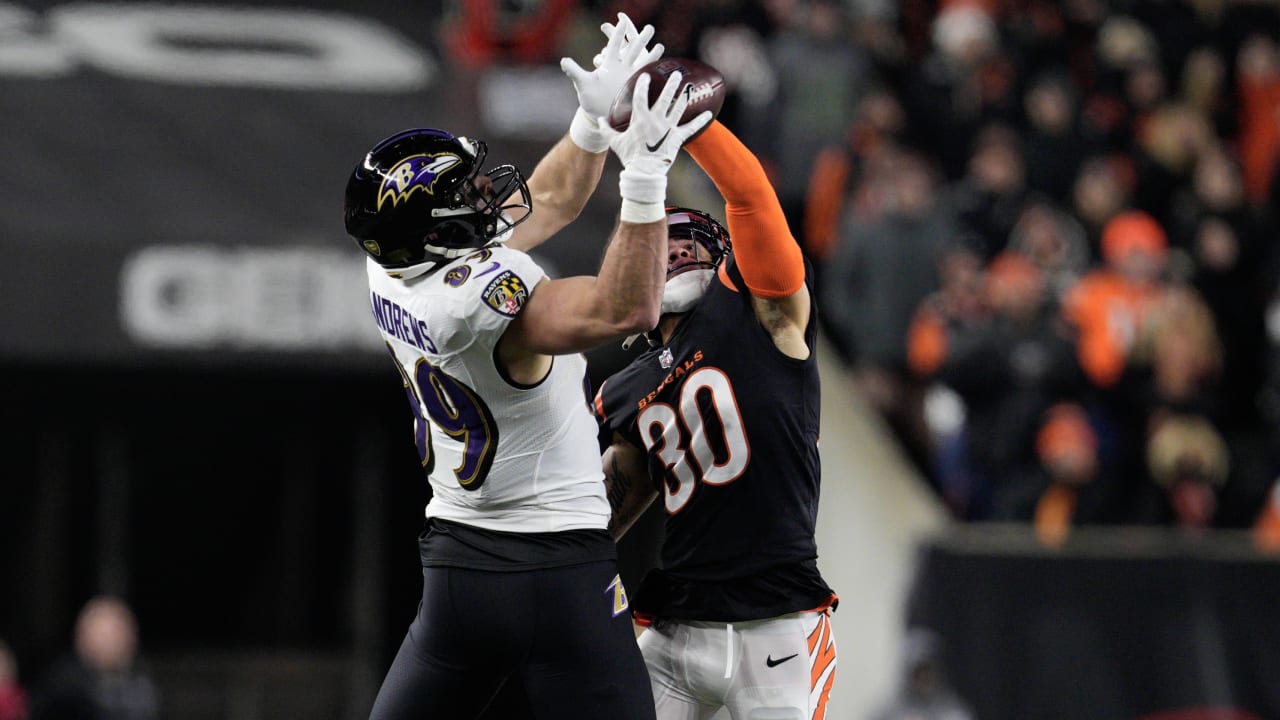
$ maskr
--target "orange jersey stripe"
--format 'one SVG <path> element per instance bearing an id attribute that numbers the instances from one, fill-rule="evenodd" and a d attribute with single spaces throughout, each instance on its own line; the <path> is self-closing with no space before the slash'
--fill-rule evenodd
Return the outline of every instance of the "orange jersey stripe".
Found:
<path id="1" fill-rule="evenodd" d="M 604 383 L 602 382 L 593 399 L 593 404 L 597 417 L 597 422 L 603 425 L 607 420 L 607 416 L 604 410 L 603 401 L 603 395 Z"/>
<path id="2" fill-rule="evenodd" d="M 839 601 L 838 594 L 832 593 L 828 599 L 822 604 L 814 608 L 802 612 L 825 612 L 829 611 L 837 605 Z"/>
<path id="3" fill-rule="evenodd" d="M 718 268 L 717 275 L 718 280 L 726 287 L 736 293 L 738 289 L 729 277 L 727 269 L 727 264 L 721 263 Z"/>

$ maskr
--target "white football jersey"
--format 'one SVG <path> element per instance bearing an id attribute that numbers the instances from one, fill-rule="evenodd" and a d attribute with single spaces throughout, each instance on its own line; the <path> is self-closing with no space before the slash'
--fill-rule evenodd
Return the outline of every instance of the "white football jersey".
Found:
<path id="1" fill-rule="evenodd" d="M 499 372 L 494 359 L 495 345 L 546 273 L 524 252 L 496 245 L 455 260 L 433 272 L 408 279 L 393 278 L 373 260 L 366 261 L 372 309 L 377 324 L 399 367 L 415 414 L 415 437 L 424 468 L 428 467 L 433 495 L 425 514 L 495 531 L 540 532 L 606 527 L 610 512 L 604 490 L 596 423 L 589 406 L 586 360 L 581 354 L 555 356 L 549 376 L 530 388 L 513 384 Z"/>

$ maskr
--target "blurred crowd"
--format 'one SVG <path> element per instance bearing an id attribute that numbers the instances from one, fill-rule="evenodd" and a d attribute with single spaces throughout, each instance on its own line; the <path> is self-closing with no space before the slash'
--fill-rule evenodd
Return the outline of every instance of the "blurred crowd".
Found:
<path id="1" fill-rule="evenodd" d="M 579 58 L 593 46 L 598 22 L 624 10 L 639 24 L 653 23 L 669 57 L 693 57 L 720 69 L 731 92 L 719 117 L 761 157 L 817 276 L 819 312 L 828 346 L 836 349 L 856 385 L 957 521 L 1027 523 L 1045 545 L 1057 546 L 1078 526 L 1146 524 L 1181 528 L 1191 535 L 1210 528 L 1248 530 L 1262 549 L 1280 553 L 1280 3 L 1275 0 L 588 0 L 546 0 L 486 24 L 487 14 L 442 29 L 453 58 L 463 63 L 554 64 L 565 52 Z M 873 718 L 965 720 L 975 714 L 949 684 L 937 634 L 912 626 L 904 638 L 898 688 Z M 692 164 L 672 170 L 671 193 L 685 204 L 713 207 L 718 196 Z M 576 29 L 548 33 L 558 22 Z"/>
<path id="2" fill-rule="evenodd" d="M 783 0 L 698 2 L 673 0 L 608 5 L 658 27 L 669 56 L 695 56 L 721 69 L 732 92 L 721 116 L 765 159 L 792 223 L 818 273 L 823 328 L 867 397 L 958 520 L 1032 522 L 1045 542 L 1060 542 L 1074 525 L 1132 523 L 1264 529 L 1276 524 L 1267 497 L 1280 472 L 1280 305 L 1276 301 L 1280 266 L 1280 3 L 1242 0 L 906 0 Z"/>

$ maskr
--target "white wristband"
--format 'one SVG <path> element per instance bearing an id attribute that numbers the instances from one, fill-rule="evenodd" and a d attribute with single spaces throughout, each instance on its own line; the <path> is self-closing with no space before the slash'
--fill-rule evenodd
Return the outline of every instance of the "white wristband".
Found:
<path id="1" fill-rule="evenodd" d="M 664 204 L 660 202 L 654 203 L 642 202 L 624 198 L 621 203 L 620 220 L 624 222 L 639 224 L 656 222 L 665 219 L 666 213 Z"/>
<path id="2" fill-rule="evenodd" d="M 628 169 L 623 169 L 619 176 L 620 197 L 643 203 L 664 203 L 666 194 L 667 178 L 666 174 L 648 174 Z"/>
<path id="3" fill-rule="evenodd" d="M 609 147 L 609 137 L 599 126 L 598 121 L 594 119 L 579 107 L 575 113 L 569 129 L 569 136 L 578 147 L 590 153 L 600 153 L 606 151 Z"/>

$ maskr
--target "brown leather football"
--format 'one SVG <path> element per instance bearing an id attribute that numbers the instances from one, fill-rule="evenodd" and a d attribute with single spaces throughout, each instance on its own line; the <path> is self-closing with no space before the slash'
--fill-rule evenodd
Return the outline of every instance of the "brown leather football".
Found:
<path id="1" fill-rule="evenodd" d="M 723 105 L 727 92 L 723 77 L 719 71 L 704 63 L 689 58 L 664 58 L 644 66 L 631 76 L 611 106 L 607 119 L 612 128 L 623 132 L 629 125 L 636 79 L 643 73 L 650 73 L 649 103 L 656 102 L 669 77 L 676 70 L 682 72 L 682 84 L 680 91 L 691 99 L 680 121 L 684 123 L 708 110 L 717 115 Z"/>

